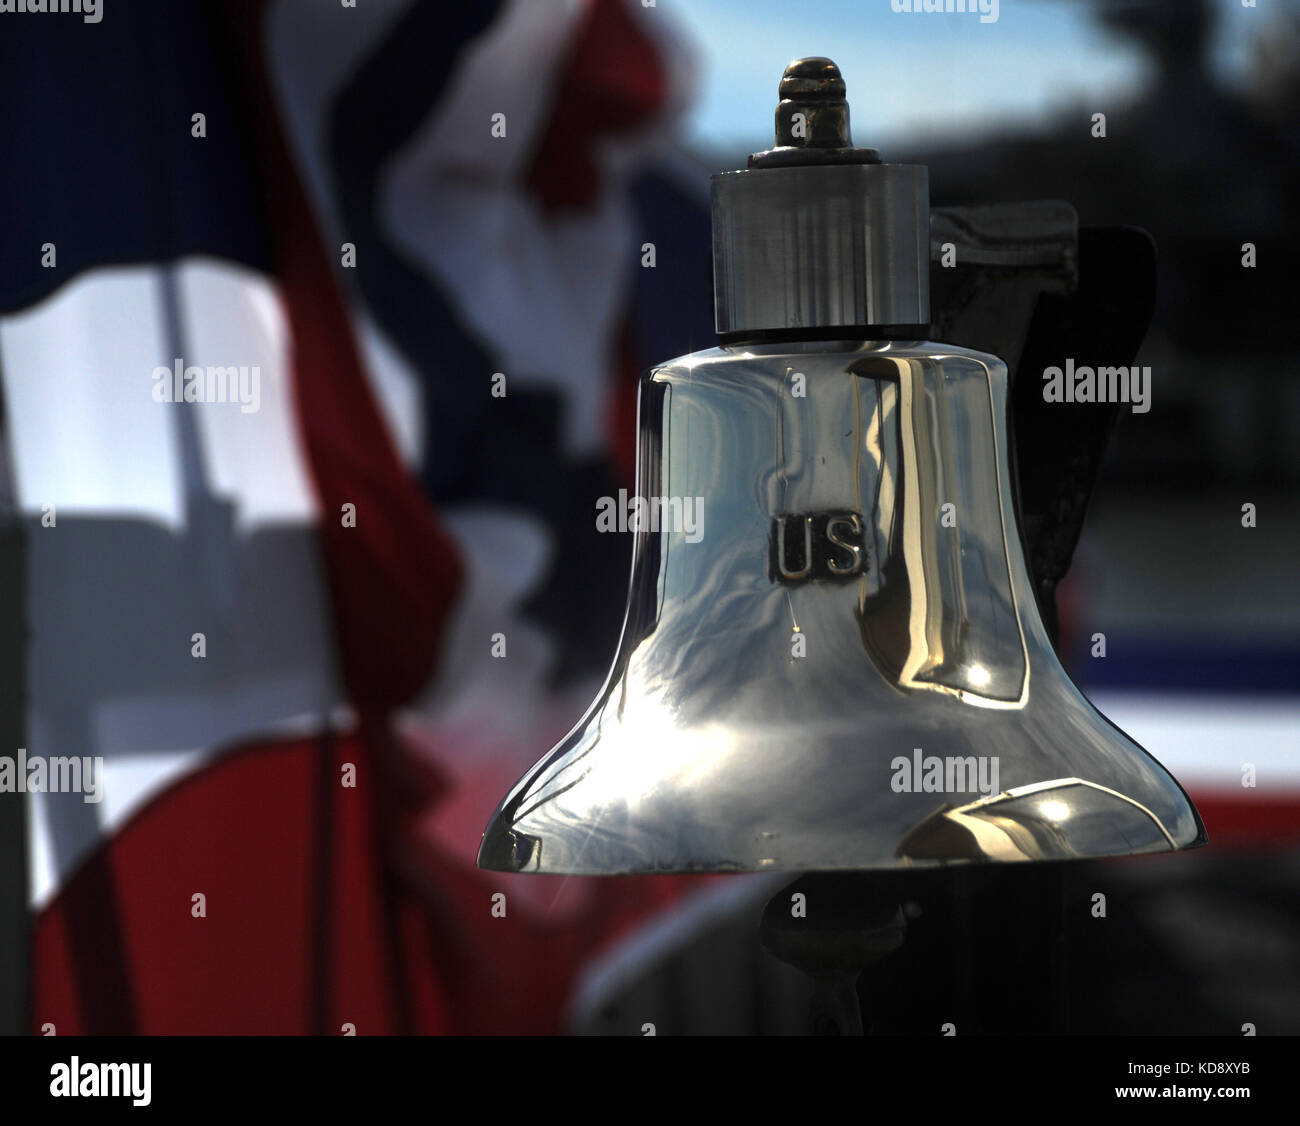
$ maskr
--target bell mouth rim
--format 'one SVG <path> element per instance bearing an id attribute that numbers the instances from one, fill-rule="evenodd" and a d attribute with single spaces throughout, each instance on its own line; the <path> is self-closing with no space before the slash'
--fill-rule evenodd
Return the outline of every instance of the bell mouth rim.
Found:
<path id="1" fill-rule="evenodd" d="M 650 863 L 600 867 L 566 863 L 543 867 L 544 839 L 515 829 L 504 823 L 515 800 L 504 801 L 487 826 L 480 843 L 477 864 L 480 869 L 521 874 L 569 876 L 756 874 L 768 872 L 845 872 L 882 873 L 997 864 L 1061 864 L 1118 858 L 1162 855 L 1204 847 L 1209 838 L 1196 806 L 1186 798 L 1193 820 L 1193 836 L 1180 843 L 1154 812 L 1133 798 L 1104 785 L 1076 777 L 1066 777 L 1015 787 L 959 804 L 946 802 L 903 833 L 892 856 L 878 856 L 869 862 L 803 863 L 797 858 L 746 863 L 705 860 L 657 865 Z M 1063 844 L 1060 851 L 1034 854 L 1023 850 L 1026 837 L 1038 846 L 1053 839 L 1025 831 L 1028 821 L 1006 817 L 1007 805 L 1039 795 L 1041 809 L 1060 802 L 1064 792 L 1078 787 L 1103 800 L 1103 810 L 1137 811 L 1161 832 L 1162 844 L 1127 848 L 1117 839 L 1115 847 L 1071 851 Z M 951 855 L 923 854 L 927 843 L 948 845 Z M 1136 819 L 1133 824 L 1147 827 L 1146 823 Z"/>
<path id="2" fill-rule="evenodd" d="M 712 875 L 757 876 L 767 873 L 860 873 L 886 876 L 896 873 L 964 868 L 1009 867 L 1033 867 L 1049 865 L 1076 865 L 1105 860 L 1152 858 L 1194 850 L 1209 845 L 1208 835 L 1202 826 L 1196 838 L 1169 848 L 1089 853 L 1085 855 L 1041 857 L 1006 860 L 964 858 L 905 860 L 892 864 L 858 865 L 854 864 L 802 866 L 794 864 L 776 864 L 758 867 L 709 865 L 654 867 L 607 869 L 517 867 L 492 863 L 483 856 L 487 843 L 485 834 L 476 865 L 480 870 L 519 875 L 592 878 Z"/>

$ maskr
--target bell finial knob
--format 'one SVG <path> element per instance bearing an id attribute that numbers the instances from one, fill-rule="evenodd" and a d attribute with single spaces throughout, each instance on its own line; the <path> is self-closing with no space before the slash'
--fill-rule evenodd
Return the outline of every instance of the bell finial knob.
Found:
<path id="1" fill-rule="evenodd" d="M 832 60 L 824 57 L 811 57 L 794 60 L 785 69 L 779 88 L 781 100 L 776 113 L 776 146 L 851 147 L 848 105 L 845 99 L 846 87 L 838 67 Z"/>
<path id="2" fill-rule="evenodd" d="M 787 166 L 795 164 L 844 163 L 875 163 L 880 160 L 875 150 L 854 148 L 850 135 L 849 107 L 845 97 L 846 87 L 839 69 L 831 59 L 819 56 L 796 59 L 786 67 L 779 86 L 780 101 L 775 113 L 775 143 L 773 149 L 750 157 L 749 167 Z"/>

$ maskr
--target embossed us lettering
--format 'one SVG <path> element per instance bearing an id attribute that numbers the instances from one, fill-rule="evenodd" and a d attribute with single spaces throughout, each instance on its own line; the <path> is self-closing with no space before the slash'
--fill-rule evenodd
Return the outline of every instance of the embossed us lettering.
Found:
<path id="1" fill-rule="evenodd" d="M 769 578 L 785 584 L 796 584 L 808 581 L 845 581 L 863 573 L 868 565 L 864 521 L 858 513 L 850 511 L 827 511 L 801 514 L 784 514 L 773 519 L 770 540 Z"/>

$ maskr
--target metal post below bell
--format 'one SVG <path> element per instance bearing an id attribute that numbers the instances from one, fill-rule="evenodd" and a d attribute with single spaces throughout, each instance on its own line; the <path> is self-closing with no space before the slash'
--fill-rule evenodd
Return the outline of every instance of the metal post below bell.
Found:
<path id="1" fill-rule="evenodd" d="M 816 1035 L 863 1035 L 865 1028 L 856 984 L 863 968 L 898 949 L 905 938 L 906 924 L 894 885 L 877 877 L 854 873 L 812 873 L 789 884 L 768 901 L 759 924 L 759 941 L 772 955 L 806 973 L 813 981 L 811 1032 Z"/>

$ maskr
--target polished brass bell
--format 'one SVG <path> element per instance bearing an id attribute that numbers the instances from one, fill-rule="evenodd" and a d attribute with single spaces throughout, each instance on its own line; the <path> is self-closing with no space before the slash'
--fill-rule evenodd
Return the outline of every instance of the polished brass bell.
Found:
<path id="1" fill-rule="evenodd" d="M 996 356 L 923 341 L 929 317 L 929 211 L 925 167 L 882 164 L 873 150 L 851 147 L 842 79 L 828 59 L 792 63 L 782 83 L 777 148 L 751 158 L 749 170 L 713 177 L 715 286 L 721 346 L 670 361 L 646 373 L 640 395 L 637 494 L 644 499 L 623 633 L 608 682 L 581 721 L 503 800 L 485 831 L 478 864 L 497 870 L 589 874 L 893 868 L 963 861 L 1059 859 L 1168 851 L 1204 843 L 1204 826 L 1183 789 L 1157 761 L 1099 714 L 1068 678 L 1040 621 L 1016 525 L 1008 466 L 1007 368 Z M 675 516 L 698 504 L 695 528 Z"/>

